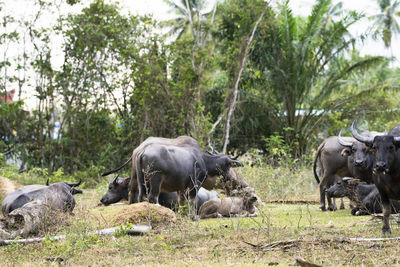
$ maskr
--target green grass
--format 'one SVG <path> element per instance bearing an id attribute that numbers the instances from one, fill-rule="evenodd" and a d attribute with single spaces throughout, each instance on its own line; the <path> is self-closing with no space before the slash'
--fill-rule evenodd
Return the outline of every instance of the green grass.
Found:
<path id="1" fill-rule="evenodd" d="M 349 209 L 332 212 L 320 212 L 318 204 L 279 204 L 267 202 L 278 199 L 289 200 L 317 200 L 317 186 L 309 168 L 301 168 L 293 170 L 286 168 L 268 168 L 264 167 L 254 168 L 246 167 L 240 170 L 264 202 L 258 209 L 259 216 L 254 218 L 233 218 L 202 220 L 198 223 L 190 221 L 187 217 L 178 217 L 177 225 L 158 227 L 143 236 L 95 236 L 86 234 L 95 229 L 100 229 L 113 226 L 109 221 L 123 206 L 98 207 L 99 200 L 106 189 L 106 183 L 95 189 L 85 189 L 83 195 L 76 195 L 77 205 L 74 211 L 75 215 L 63 220 L 60 226 L 56 226 L 48 229 L 48 235 L 67 234 L 67 240 L 53 241 L 49 237 L 45 242 L 27 245 L 13 245 L 6 247 L 0 247 L 0 261 L 2 266 L 28 266 L 57 265 L 50 260 L 63 258 L 65 266 L 125 266 L 129 265 L 164 266 L 225 266 L 229 265 L 244 266 L 262 266 L 278 264 L 282 266 L 295 265 L 295 257 L 299 256 L 309 261 L 326 266 L 357 266 L 398 265 L 399 241 L 363 242 L 343 242 L 340 238 L 359 237 L 381 237 L 381 220 L 372 220 L 370 216 L 352 216 Z M 400 236 L 400 230 L 397 223 L 392 223 L 393 236 Z M 266 246 L 277 241 L 296 240 L 291 243 L 274 246 Z"/>

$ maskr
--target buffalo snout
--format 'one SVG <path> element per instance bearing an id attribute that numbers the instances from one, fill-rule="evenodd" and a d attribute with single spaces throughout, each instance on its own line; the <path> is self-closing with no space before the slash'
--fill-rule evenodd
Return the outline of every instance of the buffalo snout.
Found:
<path id="1" fill-rule="evenodd" d="M 386 163 L 382 161 L 378 161 L 377 163 L 376 161 L 375 167 L 374 169 L 378 172 L 385 172 L 387 168 L 387 164 Z"/>

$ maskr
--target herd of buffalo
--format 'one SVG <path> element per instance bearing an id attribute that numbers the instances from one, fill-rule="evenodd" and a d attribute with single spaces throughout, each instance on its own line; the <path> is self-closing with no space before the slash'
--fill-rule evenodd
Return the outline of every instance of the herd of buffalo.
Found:
<path id="1" fill-rule="evenodd" d="M 337 137 L 335 135 L 324 140 L 318 148 L 316 157 L 314 163 L 314 174 L 317 181 L 320 182 L 320 198 L 321 210 L 326 211 L 325 197 L 327 198 L 329 210 L 336 210 L 335 202 L 330 198 L 349 196 L 351 203 L 355 207 L 351 210 L 353 215 L 358 215 L 369 213 L 383 212 L 383 225 L 382 229 L 383 233 L 390 233 L 389 215 L 393 212 L 397 212 L 400 207 L 400 159 L 400 125 L 395 126 L 388 133 L 368 132 L 358 133 L 355 127 L 355 121 L 353 121 L 351 128 L 351 132 L 354 138 L 346 137 L 341 137 L 341 131 Z M 321 183 L 317 171 L 317 165 L 319 165 L 322 178 Z"/>
<path id="2" fill-rule="evenodd" d="M 181 136 L 176 139 L 149 137 L 134 150 L 131 157 L 121 166 L 103 174 L 104 176 L 117 172 L 131 162 L 131 177 L 116 177 L 110 184 L 108 190 L 100 201 L 104 206 L 126 199 L 130 204 L 143 201 L 145 196 L 150 203 L 159 204 L 175 211 L 188 199 L 191 219 L 237 216 L 257 216 L 254 204 L 259 200 L 254 191 L 232 168 L 244 166 L 236 159 L 226 155 L 203 151 L 195 139 L 188 136 Z M 326 211 L 326 198 L 329 210 L 336 210 L 335 198 L 349 197 L 353 215 L 361 215 L 383 212 L 383 233 L 390 233 L 389 217 L 391 213 L 399 213 L 400 207 L 400 124 L 387 133 L 367 132 L 358 133 L 353 122 L 351 126 L 352 137 L 342 137 L 340 132 L 338 136 L 332 136 L 324 140 L 317 150 L 313 168 L 315 177 L 320 186 L 320 209 Z M 55 209 L 70 213 L 75 207 L 74 194 L 83 192 L 76 187 L 81 183 L 60 183 L 25 186 L 5 196 L 2 205 L 2 211 L 5 216 L 14 210 L 33 200 L 41 201 Z M 222 198 L 212 188 L 221 188 L 228 197 Z"/>

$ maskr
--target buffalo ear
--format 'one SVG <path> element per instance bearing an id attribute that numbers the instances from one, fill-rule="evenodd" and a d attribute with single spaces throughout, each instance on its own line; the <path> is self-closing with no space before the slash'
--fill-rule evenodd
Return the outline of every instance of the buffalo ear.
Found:
<path id="1" fill-rule="evenodd" d="M 78 188 L 74 187 L 71 187 L 70 191 L 72 195 L 77 194 L 81 194 L 84 192 Z"/>
<path id="2" fill-rule="evenodd" d="M 346 147 L 347 148 L 345 148 L 341 151 L 341 155 L 344 157 L 346 157 L 350 155 L 351 154 L 351 150 L 350 149 Z"/>
<path id="3" fill-rule="evenodd" d="M 127 178 L 120 178 L 123 179 L 121 183 L 120 184 L 125 186 L 126 184 L 127 186 L 130 180 L 130 177 L 125 177 Z"/>

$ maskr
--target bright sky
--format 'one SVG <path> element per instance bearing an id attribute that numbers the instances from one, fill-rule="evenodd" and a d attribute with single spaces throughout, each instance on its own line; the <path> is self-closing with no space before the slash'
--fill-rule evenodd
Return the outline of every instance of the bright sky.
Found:
<path id="1" fill-rule="evenodd" d="M 169 8 L 167 4 L 162 0 L 119 0 L 122 12 L 126 14 L 128 11 L 134 14 L 152 14 L 157 19 L 162 20 L 170 18 L 174 15 L 168 12 Z M 0 18 L 6 14 L 12 15 L 16 18 L 31 18 L 36 11 L 31 0 L 3 0 L 5 3 L 5 7 L 0 13 Z M 354 10 L 365 13 L 367 17 L 376 14 L 380 10 L 375 0 L 343 0 L 343 8 L 349 10 Z M 365 43 L 356 45 L 359 51 L 360 49 L 361 55 L 369 54 L 374 55 L 391 56 L 391 49 L 385 49 L 382 41 L 367 40 Z M 310 14 L 314 0 L 291 0 L 290 5 L 292 7 L 294 14 L 306 16 Z M 362 19 L 364 20 L 351 28 L 351 34 L 356 35 L 365 32 L 373 23 L 367 19 Z M 77 13 L 83 6 L 87 6 L 92 1 L 84 0 L 80 1 L 84 4 L 73 6 L 73 7 L 63 4 L 60 9 L 60 13 L 65 14 L 69 12 Z M 53 49 L 54 65 L 60 65 L 62 61 L 61 41 L 54 38 L 53 41 L 58 48 Z M 399 37 L 395 36 L 392 41 L 393 55 L 400 60 L 400 51 L 399 47 L 400 41 Z M 53 24 L 58 14 L 53 15 L 43 16 L 39 23 L 45 25 Z M 25 96 L 29 107 L 36 106 L 32 101 L 34 98 L 29 98 L 32 94 L 31 89 L 26 89 Z M 213 4 L 215 0 L 208 0 L 209 6 Z M 399 66 L 400 62 L 397 60 L 393 65 Z M 56 0 L 56 2 L 65 2 L 65 0 Z M 338 0 L 331 0 L 335 3 L 338 3 Z M 275 0 L 270 0 L 274 3 Z"/>

